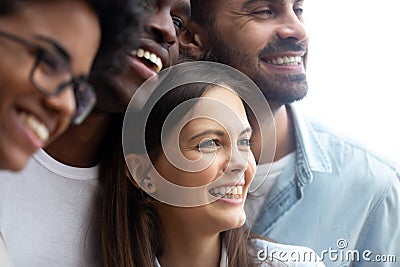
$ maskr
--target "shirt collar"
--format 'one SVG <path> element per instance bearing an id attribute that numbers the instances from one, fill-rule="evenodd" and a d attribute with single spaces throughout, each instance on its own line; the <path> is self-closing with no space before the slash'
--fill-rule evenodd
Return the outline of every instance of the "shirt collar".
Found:
<path id="1" fill-rule="evenodd" d="M 296 153 L 299 160 L 306 164 L 308 169 L 314 171 L 319 172 L 332 173 L 332 165 L 327 152 L 323 146 L 317 132 L 311 122 L 298 109 L 295 104 L 291 104 L 293 105 L 288 106 L 288 110 L 292 113 L 295 130 L 296 140 L 296 147 L 297 145 Z"/>

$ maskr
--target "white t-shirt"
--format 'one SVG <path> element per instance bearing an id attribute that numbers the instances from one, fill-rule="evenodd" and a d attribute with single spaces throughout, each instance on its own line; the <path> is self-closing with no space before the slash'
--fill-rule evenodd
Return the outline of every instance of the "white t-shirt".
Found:
<path id="1" fill-rule="evenodd" d="M 100 255 L 99 210 L 96 206 L 98 198 L 98 166 L 90 168 L 77 168 L 68 166 L 56 161 L 41 149 L 33 157 L 25 169 L 18 173 L 0 171 L 0 231 L 7 246 L 13 264 L 17 267 L 46 267 L 50 266 L 65 267 L 81 267 L 99 266 Z"/>
<path id="2" fill-rule="evenodd" d="M 260 267 L 325 267 L 325 265 L 319 256 L 311 249 L 306 247 L 281 244 L 259 239 L 250 239 L 248 243 L 247 247 L 255 266 Z M 220 267 L 229 267 L 226 248 L 223 244 L 221 254 Z M 162 267 L 156 257 L 155 260 L 155 267 Z"/>
<path id="3" fill-rule="evenodd" d="M 221 253 L 220 266 L 218 267 L 228 267 L 228 261 L 226 247 L 223 243 Z M 162 267 L 157 258 L 155 256 L 154 261 L 154 266 L 157 267 Z"/>
<path id="4" fill-rule="evenodd" d="M 2 239 L 1 232 L 0 234 L 0 266 L 3 267 L 12 267 L 12 264 L 8 254 L 8 252 L 4 243 Z"/>
<path id="5" fill-rule="evenodd" d="M 254 220 L 258 218 L 264 203 L 266 197 L 276 182 L 276 181 L 286 167 L 290 164 L 294 164 L 295 160 L 295 153 L 290 153 L 279 160 L 273 163 L 261 164 L 257 165 L 256 173 L 252 182 L 250 186 L 245 205 L 245 211 L 248 219 L 246 223 L 250 227 L 254 224 Z"/>

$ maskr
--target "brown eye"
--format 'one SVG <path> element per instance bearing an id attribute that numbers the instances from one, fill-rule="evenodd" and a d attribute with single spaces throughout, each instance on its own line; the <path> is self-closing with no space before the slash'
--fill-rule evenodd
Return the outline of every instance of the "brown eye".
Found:
<path id="1" fill-rule="evenodd" d="M 249 149 L 252 145 L 252 141 L 250 139 L 246 138 L 242 139 L 237 142 L 237 144 L 239 148 L 240 149 L 245 150 Z"/>
<path id="2" fill-rule="evenodd" d="M 294 11 L 297 16 L 301 16 L 303 13 L 303 8 L 295 8 Z"/>
<path id="3" fill-rule="evenodd" d="M 174 25 L 177 29 L 180 32 L 184 30 L 185 29 L 185 25 L 184 21 L 181 18 L 174 16 L 172 18 Z"/>
<path id="4" fill-rule="evenodd" d="M 38 67 L 40 67 L 42 71 L 46 72 L 47 73 L 60 74 L 58 73 L 64 74 L 68 72 L 68 69 L 64 63 L 59 58 L 52 54 L 44 50 L 42 50 L 39 57 L 39 63 Z"/>
<path id="5" fill-rule="evenodd" d="M 197 149 L 201 152 L 205 152 L 205 153 L 209 152 L 213 152 L 217 150 L 219 145 L 217 140 L 211 139 L 207 139 L 201 142 L 197 145 Z"/>
<path id="6" fill-rule="evenodd" d="M 253 15 L 260 15 L 258 16 L 266 15 L 268 16 L 273 14 L 273 11 L 269 9 L 263 8 L 265 9 L 258 9 L 252 12 Z"/>

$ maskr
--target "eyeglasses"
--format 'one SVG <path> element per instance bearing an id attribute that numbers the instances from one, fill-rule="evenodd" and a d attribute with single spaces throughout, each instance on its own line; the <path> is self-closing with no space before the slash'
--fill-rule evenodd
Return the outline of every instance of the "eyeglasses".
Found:
<path id="1" fill-rule="evenodd" d="M 29 79 L 33 86 L 42 93 L 47 96 L 56 96 L 66 89 L 72 87 L 74 91 L 76 102 L 76 110 L 72 118 L 72 122 L 76 125 L 79 125 L 89 114 L 96 102 L 96 95 L 94 90 L 91 85 L 87 82 L 87 76 L 81 76 L 78 77 L 74 75 L 71 69 L 67 55 L 62 48 L 52 42 L 56 48 L 54 52 L 23 38 L 16 35 L 1 31 L 0 32 L 0 37 L 3 37 L 25 46 L 29 49 L 31 53 L 35 53 L 35 62 L 30 72 Z M 43 39 L 48 41 L 48 39 Z"/>

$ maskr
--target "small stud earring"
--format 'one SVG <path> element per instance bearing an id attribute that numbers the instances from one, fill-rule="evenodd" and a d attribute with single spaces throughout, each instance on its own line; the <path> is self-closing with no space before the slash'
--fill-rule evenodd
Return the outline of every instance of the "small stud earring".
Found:
<path id="1" fill-rule="evenodd" d="M 155 193 L 157 190 L 157 188 L 153 178 L 148 176 L 146 176 L 142 181 L 142 189 L 146 192 L 150 194 Z"/>

